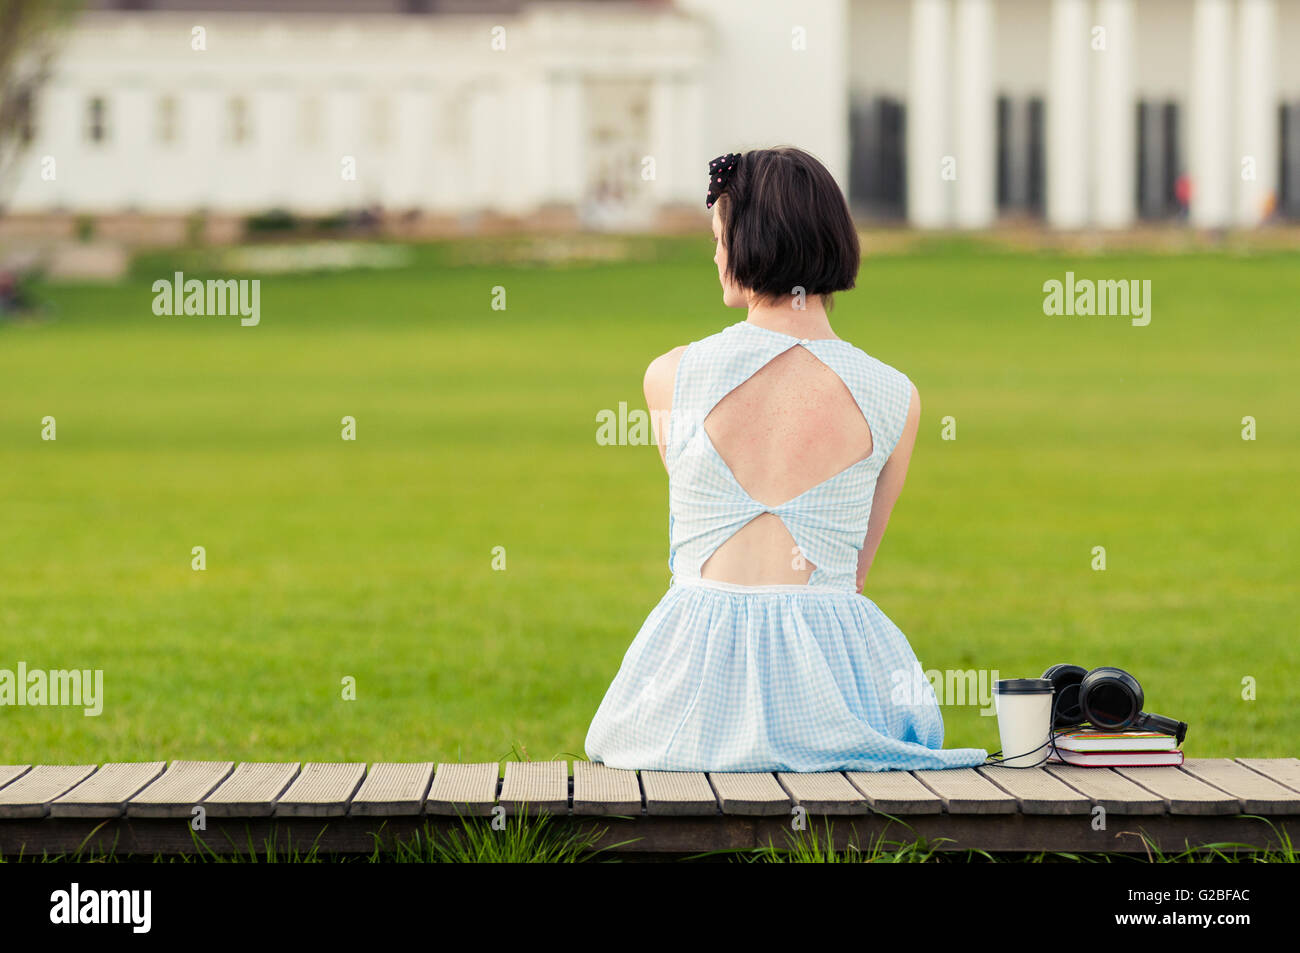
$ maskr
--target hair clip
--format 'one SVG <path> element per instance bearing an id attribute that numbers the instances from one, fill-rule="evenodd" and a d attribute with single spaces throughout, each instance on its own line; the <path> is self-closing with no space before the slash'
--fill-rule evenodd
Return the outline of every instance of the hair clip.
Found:
<path id="1" fill-rule="evenodd" d="M 710 184 L 706 200 L 706 208 L 711 208 L 720 196 L 734 173 L 735 169 L 741 158 L 741 154 L 734 153 L 722 155 L 709 162 Z"/>

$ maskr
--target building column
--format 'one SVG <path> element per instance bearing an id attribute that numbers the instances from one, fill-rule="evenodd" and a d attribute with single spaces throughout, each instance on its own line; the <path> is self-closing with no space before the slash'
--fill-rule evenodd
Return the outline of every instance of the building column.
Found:
<path id="1" fill-rule="evenodd" d="M 425 207 L 435 204 L 433 191 L 432 156 L 444 146 L 437 136 L 442 131 L 435 129 L 435 103 L 430 87 L 422 75 L 412 75 L 404 78 L 397 86 L 394 136 L 396 145 L 395 181 L 393 188 L 395 206 L 403 210 Z"/>
<path id="2" fill-rule="evenodd" d="M 327 213 L 342 209 L 357 209 L 365 203 L 366 183 L 376 172 L 371 166 L 373 154 L 363 128 L 361 87 L 358 80 L 350 76 L 337 78 L 326 86 L 323 100 L 325 133 L 328 143 L 328 185 L 317 199 L 316 210 Z M 343 179 L 343 156 L 353 156 L 356 180 Z"/>
<path id="3" fill-rule="evenodd" d="M 1275 63 L 1276 29 L 1276 0 L 1239 0 L 1237 61 L 1238 69 L 1237 100 L 1237 169 L 1231 170 L 1240 183 L 1237 198 L 1236 220 L 1240 226 L 1255 227 L 1266 217 L 1276 201 L 1278 140 L 1277 135 L 1277 96 Z"/>
<path id="4" fill-rule="evenodd" d="M 223 129 L 220 88 L 213 76 L 200 75 L 177 97 L 185 162 L 189 171 L 188 186 L 178 198 L 183 206 L 216 209 L 220 208 L 219 182 L 222 170 L 220 157 L 221 137 Z"/>
<path id="5" fill-rule="evenodd" d="M 35 163 L 29 180 L 35 183 L 30 199 L 22 204 L 41 210 L 67 209 L 74 206 L 77 198 L 78 157 L 83 154 L 84 98 L 80 90 L 55 79 L 49 83 L 37 97 L 36 138 L 24 159 L 24 163 Z M 46 156 L 54 160 L 54 178 L 50 180 L 40 178 Z"/>
<path id="6" fill-rule="evenodd" d="M 250 96 L 250 116 L 259 180 L 253 195 L 256 206 L 260 208 L 270 208 L 284 205 L 289 195 L 289 184 L 293 174 L 294 140 L 294 116 L 291 89 L 285 76 L 278 75 L 265 79 Z"/>
<path id="7" fill-rule="evenodd" d="M 958 226 L 964 228 L 982 228 L 993 224 L 996 217 L 997 167 L 997 121 L 992 66 L 995 30 L 992 0 L 956 0 L 955 35 L 955 101 L 957 178 L 955 221 Z"/>
<path id="8" fill-rule="evenodd" d="M 1204 228 L 1224 227 L 1231 222 L 1232 176 L 1240 176 L 1231 163 L 1233 135 L 1230 112 L 1229 92 L 1231 87 L 1230 42 L 1232 23 L 1230 0 L 1194 0 L 1192 32 L 1192 80 L 1189 114 L 1189 168 L 1191 179 L 1191 220 L 1194 225 Z"/>
<path id="9" fill-rule="evenodd" d="M 1089 127 L 1087 84 L 1092 26 L 1086 0 L 1052 0 L 1050 36 L 1051 61 L 1047 125 L 1047 151 L 1046 216 L 1050 225 L 1061 228 L 1080 228 L 1088 223 L 1089 167 L 1088 157 Z"/>
<path id="10" fill-rule="evenodd" d="M 638 159 L 638 177 L 643 173 L 641 163 L 646 155 L 653 158 L 656 178 L 652 181 L 640 180 L 640 187 L 649 192 L 655 205 L 663 205 L 672 201 L 677 184 L 675 158 L 682 148 L 679 133 L 681 118 L 678 105 L 681 100 L 678 92 L 681 84 L 677 76 L 671 75 L 655 77 L 651 84 L 648 149 Z"/>
<path id="11" fill-rule="evenodd" d="M 1104 228 L 1124 228 L 1131 225 L 1135 216 L 1136 194 L 1135 172 L 1137 149 L 1135 132 L 1136 110 L 1132 79 L 1133 67 L 1134 32 L 1133 0 L 1097 0 L 1097 22 L 1105 29 L 1106 49 L 1093 52 L 1095 70 L 1093 205 L 1096 224 Z"/>
<path id="12" fill-rule="evenodd" d="M 111 128 L 109 145 L 116 154 L 115 162 L 120 173 L 101 182 L 101 194 L 109 208 L 149 212 L 153 203 L 150 187 L 150 169 L 157 146 L 153 127 L 151 107 L 154 103 L 143 78 L 133 77 L 112 90 L 109 107 Z"/>
<path id="13" fill-rule="evenodd" d="M 558 202 L 576 204 L 582 199 L 586 176 L 583 159 L 586 142 L 583 108 L 583 93 L 580 76 L 575 73 L 562 72 L 551 74 L 552 120 L 550 142 L 550 184 L 553 199 Z"/>
<path id="14" fill-rule="evenodd" d="M 942 178 L 944 157 L 947 153 L 948 140 L 947 136 L 949 75 L 947 69 L 950 10 L 948 0 L 912 0 L 910 40 L 909 93 L 907 112 L 907 204 L 909 221 L 917 227 L 928 228 L 944 227 L 949 224 L 948 182 Z"/>
<path id="15" fill-rule="evenodd" d="M 675 179 L 677 184 L 673 196 L 676 201 L 703 209 L 708 185 L 708 162 L 712 157 L 704 154 L 703 138 L 705 123 L 705 95 L 702 77 L 694 72 L 686 75 L 680 90 L 679 152 L 677 157 Z"/>
<path id="16" fill-rule="evenodd" d="M 517 150 L 512 157 L 513 170 L 507 177 L 517 179 L 519 189 L 517 199 L 522 211 L 535 211 L 547 202 L 548 185 L 547 178 L 551 131 L 551 93 L 545 71 L 529 71 L 524 73 L 514 88 L 514 94 L 518 99 L 521 109 Z"/>
<path id="17" fill-rule="evenodd" d="M 506 132 L 513 134 L 514 129 L 506 130 L 502 118 L 503 97 L 499 80 L 493 81 L 485 79 L 474 84 L 469 91 L 468 121 L 469 141 L 468 159 L 470 166 L 465 189 L 458 200 L 458 207 L 471 211 L 494 210 L 499 207 L 498 153 Z"/>

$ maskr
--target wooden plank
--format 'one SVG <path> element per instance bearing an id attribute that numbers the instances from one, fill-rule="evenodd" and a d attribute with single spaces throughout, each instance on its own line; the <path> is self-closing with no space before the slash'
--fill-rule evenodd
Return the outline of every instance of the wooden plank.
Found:
<path id="1" fill-rule="evenodd" d="M 1118 767 L 1111 769 L 1140 785 L 1163 799 L 1169 812 L 1173 814 L 1228 814 L 1241 812 L 1238 799 L 1207 784 L 1178 767 L 1172 766 L 1154 767 Z"/>
<path id="2" fill-rule="evenodd" d="M 737 772 L 733 773 L 711 773 L 707 776 L 715 791 L 724 814 L 755 816 L 789 815 L 793 806 L 790 797 L 770 772 Z"/>
<path id="3" fill-rule="evenodd" d="M 844 773 L 847 780 L 862 793 L 873 812 L 892 815 L 911 814 L 938 814 L 943 812 L 943 803 L 940 797 L 915 778 L 910 772 L 891 770 L 887 771 L 855 771 Z"/>
<path id="4" fill-rule="evenodd" d="M 490 815 L 496 804 L 499 775 L 499 764 L 493 763 L 438 763 L 426 800 L 425 813 L 438 815 Z"/>
<path id="5" fill-rule="evenodd" d="M 1046 771 L 1086 797 L 1109 813 L 1129 815 L 1162 815 L 1167 812 L 1164 800 L 1130 780 L 1116 773 L 1113 769 L 1054 763 L 1045 767 Z"/>
<path id="6" fill-rule="evenodd" d="M 977 767 L 977 771 L 1015 798 L 1020 811 L 1025 814 L 1087 814 L 1091 812 L 1093 805 L 1090 799 L 1040 767 L 1019 769 L 1012 767 L 992 765 Z"/>
<path id="7" fill-rule="evenodd" d="M 953 769 L 926 769 L 912 772 L 915 777 L 938 795 L 948 813 L 1018 813 L 1018 804 L 1016 799 L 995 785 L 973 768 L 957 768 Z"/>
<path id="8" fill-rule="evenodd" d="M 166 766 L 164 761 L 106 764 L 74 788 L 54 799 L 49 806 L 49 817 L 116 817 L 122 814 L 129 799 L 161 774 Z"/>
<path id="9" fill-rule="evenodd" d="M 716 795 L 705 774 L 696 772 L 641 771 L 640 776 L 645 795 L 646 813 L 653 816 L 714 816 L 720 811 Z"/>
<path id="10" fill-rule="evenodd" d="M 233 762 L 195 761 L 178 760 L 173 762 L 162 775 L 129 799 L 126 805 L 126 815 L 132 817 L 189 817 L 202 800 L 230 775 L 234 767 Z"/>
<path id="11" fill-rule="evenodd" d="M 0 765 L 0 788 L 1 788 L 25 774 L 30 770 L 31 765 Z"/>
<path id="12" fill-rule="evenodd" d="M 299 773 L 299 762 L 285 763 L 252 762 L 239 764 L 233 773 L 202 801 L 208 815 L 212 817 L 267 817 L 273 814 L 276 801 Z"/>
<path id="13" fill-rule="evenodd" d="M 349 814 L 361 816 L 385 816 L 418 815 L 422 813 L 426 794 L 429 790 L 434 768 L 433 762 L 417 763 L 375 763 L 351 802 Z"/>
<path id="14" fill-rule="evenodd" d="M 43 817 L 49 812 L 49 803 L 87 778 L 96 770 L 96 765 L 37 765 L 0 790 L 0 818 L 26 818 Z"/>
<path id="15" fill-rule="evenodd" d="M 776 778 L 794 804 L 802 807 L 809 813 L 821 815 L 848 815 L 869 813 L 870 809 L 862 794 L 840 773 L 777 773 Z"/>
<path id="16" fill-rule="evenodd" d="M 276 803 L 274 813 L 278 817 L 321 817 L 346 815 L 350 801 L 365 778 L 366 763 L 327 763 L 311 762 L 303 765 L 301 772 Z"/>
<path id="17" fill-rule="evenodd" d="M 1185 759 L 1182 769 L 1197 778 L 1237 798 L 1241 812 L 1261 815 L 1300 814 L 1300 793 L 1289 788 L 1229 759 Z"/>
<path id="18" fill-rule="evenodd" d="M 526 812 L 531 815 L 546 813 L 567 815 L 569 806 L 568 766 L 566 761 L 539 762 L 506 762 L 505 771 L 499 802 L 510 816 Z"/>
<path id="19" fill-rule="evenodd" d="M 1244 766 L 1273 780 L 1293 790 L 1300 791 L 1300 759 L 1294 758 L 1267 759 L 1257 758 L 1237 758 L 1236 761 Z"/>
<path id="20" fill-rule="evenodd" d="M 603 763 L 575 760 L 573 764 L 573 812 L 578 815 L 623 816 L 639 817 L 642 813 L 641 791 L 636 772 L 631 770 L 610 768 Z"/>

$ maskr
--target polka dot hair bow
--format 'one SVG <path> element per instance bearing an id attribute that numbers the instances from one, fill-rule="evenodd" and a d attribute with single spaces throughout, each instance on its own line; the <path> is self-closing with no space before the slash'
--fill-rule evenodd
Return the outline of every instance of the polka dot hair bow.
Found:
<path id="1" fill-rule="evenodd" d="M 720 196 L 733 174 L 741 158 L 741 154 L 733 153 L 717 157 L 709 163 L 710 183 L 706 203 L 706 208 L 711 208 Z"/>

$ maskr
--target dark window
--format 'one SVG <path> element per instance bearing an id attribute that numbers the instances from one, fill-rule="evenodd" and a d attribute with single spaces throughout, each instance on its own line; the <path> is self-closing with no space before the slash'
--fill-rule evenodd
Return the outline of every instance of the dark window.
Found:
<path id="1" fill-rule="evenodd" d="M 1178 104 L 1171 101 L 1154 101 L 1144 100 L 1137 105 L 1137 204 L 1140 218 L 1151 220 L 1172 218 L 1184 213 L 1186 195 L 1180 195 L 1180 182 L 1183 178 L 1183 163 L 1179 142 L 1181 116 Z"/>
<path id="2" fill-rule="evenodd" d="M 1279 108 L 1279 159 L 1277 212 L 1287 218 L 1300 218 L 1300 101 L 1281 104 Z"/>
<path id="3" fill-rule="evenodd" d="M 1003 95 L 998 97 L 996 107 L 997 141 L 997 205 L 1000 210 L 1012 202 L 1010 133 L 1011 119 L 1011 99 Z"/>
<path id="4" fill-rule="evenodd" d="M 105 142 L 108 138 L 107 115 L 107 105 L 103 97 L 95 96 L 88 101 L 86 136 L 90 142 L 99 144 Z"/>
<path id="5" fill-rule="evenodd" d="M 997 103 L 997 200 L 999 212 L 1042 216 L 1044 203 L 1043 184 L 1044 149 L 1043 126 L 1043 102 L 1041 98 L 1016 99 L 1008 96 L 999 96 Z"/>
<path id="6" fill-rule="evenodd" d="M 175 97 L 171 95 L 164 95 L 157 102 L 156 127 L 156 137 L 159 142 L 166 144 L 174 143 L 177 139 L 177 102 Z"/>
<path id="7" fill-rule="evenodd" d="M 1163 107 L 1163 121 L 1165 140 L 1164 180 L 1166 184 L 1166 204 L 1177 213 L 1185 210 L 1180 208 L 1186 199 L 1178 195 L 1178 184 L 1183 172 L 1180 150 L 1180 113 L 1178 105 L 1173 102 L 1166 102 Z"/>
<path id="8" fill-rule="evenodd" d="M 19 140 L 24 145 L 30 144 L 35 139 L 34 109 L 32 93 L 30 89 L 23 89 L 16 96 L 15 107 L 17 118 L 17 127 Z"/>
<path id="9" fill-rule="evenodd" d="M 250 137 L 249 105 L 246 99 L 242 95 L 229 98 L 227 105 L 227 138 L 230 143 L 237 146 L 246 144 Z"/>
<path id="10" fill-rule="evenodd" d="M 1030 134 L 1027 173 L 1029 181 L 1029 197 L 1031 209 L 1041 216 L 1045 207 L 1045 167 L 1046 163 L 1045 112 L 1044 100 L 1040 97 L 1035 97 L 1029 100 L 1029 126 Z"/>
<path id="11" fill-rule="evenodd" d="M 851 147 L 849 185 L 849 200 L 854 212 L 868 217 L 893 219 L 905 216 L 905 108 L 901 101 L 888 97 L 855 96 L 852 102 L 850 120 Z"/>

